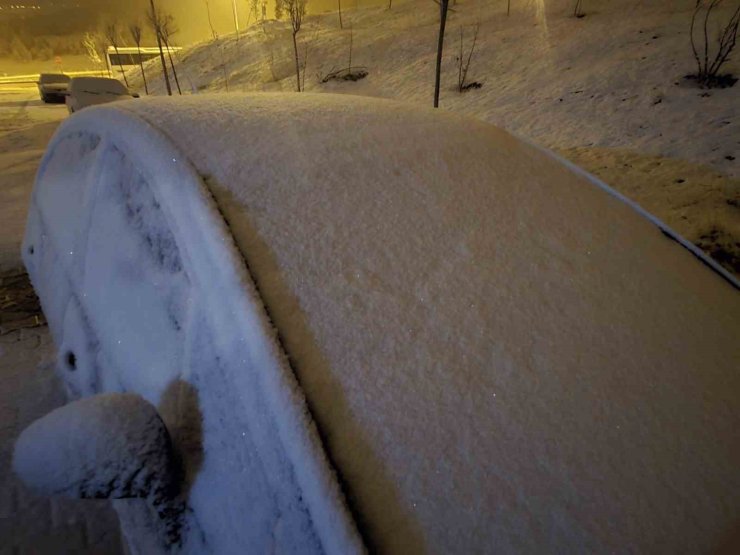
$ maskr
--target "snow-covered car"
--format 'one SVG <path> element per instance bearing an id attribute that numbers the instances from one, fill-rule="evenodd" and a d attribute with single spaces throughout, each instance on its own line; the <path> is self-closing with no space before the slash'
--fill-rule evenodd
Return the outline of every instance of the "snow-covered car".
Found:
<path id="1" fill-rule="evenodd" d="M 570 163 L 482 121 L 379 99 L 302 93 L 158 98 L 91 108 L 62 123 L 48 147 L 36 178 L 22 254 L 58 348 L 58 370 L 75 401 L 31 425 L 16 444 L 14 468 L 28 483 L 49 494 L 137 498 L 114 500 L 131 553 L 363 553 L 513 553 L 710 552 L 731 545 L 740 513 L 740 411 L 740 299 L 738 281 L 658 221 Z"/>
<path id="2" fill-rule="evenodd" d="M 39 92 L 40 98 L 44 103 L 64 103 L 68 89 L 70 79 L 69 75 L 61 74 L 41 73 L 37 84 Z"/>
<path id="3" fill-rule="evenodd" d="M 67 107 L 70 114 L 89 106 L 134 98 L 138 98 L 138 94 L 132 92 L 122 83 L 116 79 L 99 77 L 76 77 L 70 80 L 66 103 Z"/>

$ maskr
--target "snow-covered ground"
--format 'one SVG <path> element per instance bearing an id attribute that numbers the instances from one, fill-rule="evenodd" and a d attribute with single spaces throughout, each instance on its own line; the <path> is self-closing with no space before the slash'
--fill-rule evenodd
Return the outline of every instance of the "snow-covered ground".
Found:
<path id="1" fill-rule="evenodd" d="M 38 163 L 51 136 L 59 123 L 67 114 L 64 105 L 44 105 L 39 99 L 35 88 L 20 88 L 16 90 L 4 93 L 0 88 L 0 224 L 2 231 L 0 235 L 0 270 L 11 268 L 20 265 L 19 247 L 25 225 L 30 193 Z"/>
<path id="2" fill-rule="evenodd" d="M 20 323 L 31 321 L 37 311 L 20 300 L 29 284 L 15 270 L 21 268 L 20 248 L 34 176 L 47 142 L 58 124 L 67 115 L 64 105 L 42 105 L 34 88 L 19 88 L 15 90 L 0 90 L 0 528 L 0 553 L 121 553 L 121 541 L 116 517 L 107 502 L 95 501 L 80 502 L 32 495 L 19 481 L 11 470 L 11 458 L 13 443 L 22 429 L 41 416 L 66 402 L 64 393 L 53 370 L 55 351 L 46 325 L 15 330 Z"/>
<path id="3" fill-rule="evenodd" d="M 506 3 L 483 0 L 458 0 L 448 22 L 440 106 L 490 122 L 537 143 L 552 148 L 609 183 L 704 248 L 737 274 L 740 268 L 740 88 L 703 91 L 688 85 L 682 77 L 695 69 L 687 35 L 693 0 L 612 1 L 589 0 L 584 19 L 571 18 L 572 2 L 563 0 L 512 1 L 512 15 L 506 17 Z M 301 59 L 308 48 L 305 90 L 386 97 L 431 106 L 438 7 L 428 0 L 395 1 L 391 11 L 380 7 L 344 11 L 345 29 L 340 31 L 335 13 L 307 17 L 298 36 Z M 295 87 L 294 62 L 288 22 L 268 21 L 243 33 L 237 43 L 234 36 L 188 48 L 180 54 L 179 78 L 184 94 L 213 91 L 292 91 Z M 464 29 L 467 49 L 475 23 L 481 26 L 467 81 L 481 81 L 482 88 L 459 94 L 455 89 L 457 83 L 460 28 Z M 346 67 L 350 37 L 348 22 L 352 25 L 352 66 L 364 66 L 370 74 L 359 82 L 319 82 L 331 70 Z M 165 91 L 156 60 L 147 65 L 148 80 L 158 94 Z M 144 90 L 136 70 L 129 76 L 134 87 Z M 739 54 L 727 69 L 740 73 Z"/>

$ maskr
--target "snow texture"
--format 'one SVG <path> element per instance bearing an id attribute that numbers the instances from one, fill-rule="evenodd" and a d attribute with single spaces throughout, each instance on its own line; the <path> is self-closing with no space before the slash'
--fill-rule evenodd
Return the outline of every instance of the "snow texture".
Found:
<path id="1" fill-rule="evenodd" d="M 204 176 L 241 250 L 295 370 L 369 544 L 383 551 L 565 551 L 651 550 L 660 542 L 700 550 L 710 547 L 738 516 L 736 458 L 727 451 L 738 416 L 731 409 L 738 391 L 737 362 L 740 301 L 732 284 L 707 268 L 628 205 L 554 159 L 487 124 L 378 100 L 316 96 L 257 95 L 128 104 L 119 108 L 141 116 L 165 133 Z"/>
<path id="2" fill-rule="evenodd" d="M 95 337 L 85 343 L 98 362 L 97 388 L 135 390 L 159 407 L 176 447 L 185 414 L 201 413 L 202 460 L 192 466 L 188 497 L 194 541 L 182 549 L 230 552 L 242 549 L 347 553 L 362 549 L 327 459 L 333 462 L 366 546 L 384 552 L 514 552 L 709 551 L 717 547 L 740 515 L 737 444 L 740 301 L 732 279 L 713 270 L 602 184 L 489 124 L 386 101 L 354 97 L 262 94 L 142 100 L 86 110 L 62 125 L 50 146 L 36 185 L 23 256 L 53 328 L 76 303 Z M 59 184 L 51 170 L 68 140 L 80 143 L 79 168 L 91 168 L 73 213 L 43 202 Z M 101 137 L 89 163 L 85 155 L 91 129 Z M 174 390 L 177 410 L 163 410 Z M 185 397 L 182 382 L 195 392 Z"/>
<path id="3" fill-rule="evenodd" d="M 525 139 L 552 149 L 594 174 L 654 214 L 740 277 L 740 86 L 704 91 L 683 77 L 696 69 L 687 34 L 695 0 L 588 0 L 584 18 L 573 18 L 573 0 L 533 0 L 512 2 L 509 16 L 504 2 L 466 0 L 449 14 L 441 72 L 441 108 L 491 123 Z M 427 0 L 395 0 L 391 10 L 385 2 L 370 8 L 364 0 L 358 4 L 343 5 L 344 29 L 338 28 L 336 13 L 320 13 L 310 7 L 298 37 L 300 53 L 306 49 L 305 90 L 389 98 L 426 107 L 432 105 L 439 5 Z M 237 40 L 232 28 L 218 28 L 219 38 L 187 46 L 175 56 L 184 93 L 294 91 L 296 84 L 290 22 L 269 19 L 245 29 Z M 471 46 L 475 25 L 481 25 L 467 81 L 478 81 L 483 87 L 458 93 L 460 34 L 464 34 L 464 52 Z M 370 73 L 362 81 L 322 81 L 325 75 L 347 66 L 351 34 L 353 67 L 365 67 Z M 145 65 L 150 93 L 166 95 L 160 64 L 152 61 Z M 733 8 L 732 2 L 722 2 L 715 14 L 717 22 L 728 19 Z M 143 83 L 138 67 L 128 73 L 129 84 L 143 93 Z M 740 75 L 740 58 L 736 57 L 727 64 L 726 71 Z"/>
<path id="4" fill-rule="evenodd" d="M 52 141 L 38 173 L 23 249 L 24 260 L 49 318 L 60 353 L 60 372 L 70 392 L 84 395 L 104 391 L 135 391 L 159 408 L 173 439 L 173 447 L 187 469 L 183 500 L 188 508 L 181 550 L 189 553 L 251 551 L 354 553 L 362 547 L 299 390 L 223 220 L 198 175 L 176 149 L 148 124 L 123 113 L 90 109 L 65 122 Z M 161 543 L 162 527 L 152 524 L 151 506 L 117 503 L 123 531 L 134 551 L 145 553 Z M 71 352 L 75 358 L 75 369 L 64 366 Z"/>
<path id="5" fill-rule="evenodd" d="M 138 395 L 117 393 L 97 395 L 70 403 L 53 411 L 32 423 L 17 439 L 13 461 L 13 469 L 30 488 L 43 495 L 59 495 L 75 498 L 100 498 L 163 497 L 171 495 L 175 473 L 170 443 L 167 431 L 155 408 Z"/>

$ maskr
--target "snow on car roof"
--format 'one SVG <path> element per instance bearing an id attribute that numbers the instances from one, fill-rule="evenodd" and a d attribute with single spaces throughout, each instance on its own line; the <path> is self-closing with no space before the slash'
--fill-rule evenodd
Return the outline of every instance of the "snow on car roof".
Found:
<path id="1" fill-rule="evenodd" d="M 628 546 L 647 551 L 659 541 L 668 549 L 709 549 L 738 517 L 736 443 L 740 314 L 740 298 L 732 284 L 707 268 L 633 208 L 557 160 L 490 125 L 448 114 L 376 99 L 343 96 L 262 94 L 156 99 L 92 109 L 84 117 L 91 123 L 104 112 L 142 119 L 167 138 L 203 178 L 236 241 L 302 389 L 365 540 L 371 547 L 396 552 L 434 547 L 438 551 L 603 551 Z M 131 145 L 146 137 L 121 137 Z"/>
<path id="2" fill-rule="evenodd" d="M 128 91 L 124 84 L 115 79 L 98 77 L 76 77 L 70 80 L 69 90 L 73 93 L 107 94 L 120 95 L 129 95 Z"/>
<path id="3" fill-rule="evenodd" d="M 63 74 L 56 74 L 42 73 L 39 77 L 39 83 L 68 83 L 70 80 L 70 76 Z"/>

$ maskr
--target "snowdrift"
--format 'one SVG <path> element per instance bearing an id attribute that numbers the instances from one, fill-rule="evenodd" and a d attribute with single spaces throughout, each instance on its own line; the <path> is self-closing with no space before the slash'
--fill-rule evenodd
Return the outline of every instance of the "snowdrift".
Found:
<path id="1" fill-rule="evenodd" d="M 188 519 L 180 549 L 192 552 L 278 551 L 489 552 L 709 551 L 725 544 L 740 514 L 738 427 L 740 301 L 736 282 L 697 252 L 690 252 L 671 232 L 580 171 L 488 124 L 382 100 L 343 96 L 266 94 L 150 99 L 88 109 L 67 120 L 52 140 L 37 177 L 22 254 L 60 350 L 59 366 L 72 396 L 131 390 L 158 407 L 186 467 Z M 134 548 L 154 533 L 144 508 L 120 508 L 125 534 Z"/>

